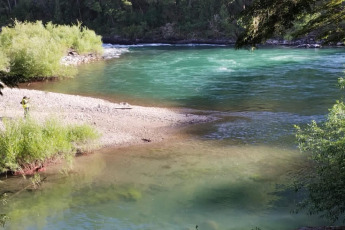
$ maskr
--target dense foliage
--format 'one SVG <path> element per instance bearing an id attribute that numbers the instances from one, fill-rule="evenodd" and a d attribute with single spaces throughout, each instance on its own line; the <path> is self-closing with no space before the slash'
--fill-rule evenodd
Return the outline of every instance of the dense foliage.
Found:
<path id="1" fill-rule="evenodd" d="M 85 143 L 90 140 L 96 139 L 98 135 L 93 128 L 87 125 L 75 126 L 65 126 L 53 119 L 48 120 L 41 126 L 37 121 L 30 119 L 24 120 L 4 120 L 5 129 L 0 132 L 0 172 L 19 170 L 19 168 L 42 163 L 45 161 L 55 156 L 67 156 L 75 153 L 76 145 Z"/>
<path id="2" fill-rule="evenodd" d="M 242 47 L 248 45 L 253 46 L 265 42 L 266 40 L 275 36 L 281 36 L 289 32 L 292 37 L 304 36 L 308 34 L 314 36 L 316 40 L 323 40 L 324 43 L 337 42 L 341 41 L 345 43 L 345 0 L 283 0 L 279 1 L 273 0 L 256 0 L 253 4 L 244 11 L 241 16 L 241 22 L 245 30 L 239 37 L 237 41 L 237 47 Z"/>
<path id="3" fill-rule="evenodd" d="M 345 106 L 343 102 L 337 102 L 330 111 L 327 118 L 327 121 L 319 125 L 314 121 L 303 129 L 297 126 L 297 139 L 301 150 L 309 153 L 312 163 L 312 170 L 308 171 L 307 181 L 302 186 L 302 188 L 307 188 L 308 194 L 308 199 L 306 199 L 300 204 L 302 208 L 307 208 L 311 214 L 321 214 L 331 220 L 336 222 L 345 212 Z"/>
<path id="4" fill-rule="evenodd" d="M 344 41 L 344 0 L 283 0 L 279 1 L 273 0 L 82 0 L 71 1 L 67 0 L 0 0 L 0 26 L 8 25 L 15 19 L 22 21 L 32 21 L 41 20 L 45 23 L 51 21 L 56 24 L 75 24 L 79 21 L 88 27 L 103 35 L 108 35 L 135 40 L 137 38 L 152 40 L 164 39 L 164 40 L 204 38 L 214 39 L 218 38 L 237 39 L 241 33 L 238 46 L 258 44 L 273 36 L 281 35 L 289 30 L 293 37 L 306 34 L 313 31 L 313 35 L 326 41 Z M 246 32 L 242 33 L 244 27 Z M 237 16 L 241 15 L 241 19 Z"/>
<path id="5" fill-rule="evenodd" d="M 138 38 L 162 38 L 166 39 L 181 38 L 217 38 L 221 37 L 236 38 L 239 32 L 239 28 L 237 25 L 236 16 L 242 11 L 244 7 L 252 2 L 252 0 L 82 0 L 71 1 L 69 0 L 0 0 L 0 25 L 7 25 L 11 20 L 15 18 L 21 21 L 30 21 L 41 20 L 45 22 L 51 21 L 57 24 L 75 24 L 78 20 L 101 35 L 111 34 L 133 39 Z"/>
<path id="6" fill-rule="evenodd" d="M 42 22 L 38 21 L 34 23 L 15 21 L 13 26 L 3 27 L 0 36 L 0 50 L 2 51 L 0 57 L 0 69 L 7 72 L 9 76 L 22 76 L 26 78 L 39 77 L 72 76 L 76 73 L 73 68 L 65 66 L 61 64 L 61 59 L 67 52 L 71 48 L 76 50 L 80 53 L 90 52 L 94 52 L 98 53 L 102 52 L 102 45 L 101 38 L 92 31 L 85 28 L 81 28 L 80 24 L 72 26 L 56 26 L 49 22 L 45 27 Z"/>

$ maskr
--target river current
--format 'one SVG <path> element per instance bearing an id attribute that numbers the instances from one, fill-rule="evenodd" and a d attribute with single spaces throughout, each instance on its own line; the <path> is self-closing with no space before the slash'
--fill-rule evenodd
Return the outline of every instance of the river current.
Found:
<path id="1" fill-rule="evenodd" d="M 252 52 L 224 46 L 189 46 L 152 45 L 120 47 L 123 52 L 119 58 L 80 66 L 77 78 L 35 85 L 35 89 L 105 98 L 112 101 L 151 106 L 189 108 L 195 112 L 219 117 L 217 121 L 182 128 L 179 136 L 165 142 L 150 145 L 116 149 L 109 149 L 75 160 L 72 172 L 67 175 L 63 168 L 61 173 L 51 170 L 40 176 L 46 179 L 41 189 L 21 192 L 9 203 L 7 212 L 11 219 L 6 228 L 11 229 L 120 229 L 133 230 L 192 229 L 207 230 L 295 229 L 302 226 L 314 226 L 330 224 L 325 220 L 300 212 L 296 214 L 292 212 L 303 195 L 294 193 L 292 186 L 296 176 L 305 168 L 306 156 L 298 151 L 294 138 L 294 125 L 305 125 L 312 120 L 322 121 L 330 108 L 342 95 L 336 86 L 338 78 L 344 75 L 345 52 L 343 48 L 311 49 L 297 49 L 284 47 L 262 48 Z M 1 184 L 12 188 L 24 187 L 27 182 L 17 178 L 9 178 Z"/>

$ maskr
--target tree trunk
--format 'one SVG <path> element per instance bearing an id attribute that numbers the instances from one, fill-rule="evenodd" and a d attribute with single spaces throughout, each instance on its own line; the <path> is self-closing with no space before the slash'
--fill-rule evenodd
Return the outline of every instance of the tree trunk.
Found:
<path id="1" fill-rule="evenodd" d="M 80 8 L 80 4 L 79 0 L 77 0 L 78 10 L 79 14 L 79 18 L 81 22 L 82 21 L 82 17 Z"/>
<path id="2" fill-rule="evenodd" d="M 11 5 L 9 0 L 7 0 L 9 9 L 9 12 L 11 12 L 12 8 L 11 10 Z"/>
<path id="3" fill-rule="evenodd" d="M 188 8 L 191 8 L 192 4 L 192 1 L 194 0 L 189 0 L 188 3 Z"/>

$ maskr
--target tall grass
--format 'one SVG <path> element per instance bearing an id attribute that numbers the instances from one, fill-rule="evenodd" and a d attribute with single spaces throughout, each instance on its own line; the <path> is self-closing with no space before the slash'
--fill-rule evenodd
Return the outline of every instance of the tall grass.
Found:
<path id="1" fill-rule="evenodd" d="M 7 57 L 1 47 L 0 48 L 0 71 L 5 71 L 9 63 L 9 61 Z"/>
<path id="2" fill-rule="evenodd" d="M 95 139 L 99 136 L 94 129 L 87 125 L 71 126 L 64 126 L 55 119 L 48 120 L 42 125 L 32 119 L 21 119 L 17 120 L 4 120 L 5 130 L 0 131 L 0 172 L 11 171 L 15 171 L 23 167 L 41 163 L 58 155 L 62 156 L 73 155 L 78 144 L 84 144 L 89 141 Z"/>
<path id="3" fill-rule="evenodd" d="M 80 23 L 76 25 L 69 26 L 63 25 L 55 25 L 50 22 L 46 25 L 46 29 L 50 32 L 52 37 L 61 44 L 68 48 L 76 50 L 79 54 L 94 53 L 98 54 L 102 54 L 103 50 L 102 45 L 101 36 L 97 35 L 94 31 L 90 30 L 85 27 L 82 27 Z"/>
<path id="4" fill-rule="evenodd" d="M 67 67 L 61 64 L 61 58 L 65 55 L 69 49 L 75 49 L 79 54 L 90 53 L 95 53 L 99 54 L 103 51 L 102 46 L 101 37 L 96 35 L 93 31 L 83 28 L 80 24 L 71 26 L 61 25 L 54 25 L 50 22 L 45 26 L 41 21 L 33 22 L 35 23 L 15 21 L 13 27 L 4 27 L 0 35 L 0 51 L 2 51 L 0 55 L 0 68 L 9 69 L 11 74 L 23 76 L 27 78 L 38 77 L 49 77 L 74 76 L 76 73 L 76 69 L 72 67 Z"/>

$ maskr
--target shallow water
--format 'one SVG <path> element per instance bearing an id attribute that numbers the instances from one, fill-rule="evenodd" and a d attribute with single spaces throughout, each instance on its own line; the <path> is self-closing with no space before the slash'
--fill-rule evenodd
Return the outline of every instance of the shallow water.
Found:
<path id="1" fill-rule="evenodd" d="M 39 191 L 21 193 L 19 197 L 11 203 L 12 209 L 9 213 L 12 219 L 11 228 L 18 229 L 96 229 L 194 229 L 197 224 L 201 229 L 251 229 L 257 227 L 264 229 L 290 229 L 303 225 L 321 224 L 318 219 L 290 213 L 297 196 L 287 188 L 293 176 L 303 165 L 303 158 L 298 151 L 262 145 L 254 146 L 227 146 L 217 141 L 187 139 L 169 143 L 163 143 L 144 148 L 141 146 L 107 151 L 76 159 L 73 172 L 68 176 L 45 174 L 40 175 L 48 178 Z"/>
<path id="2" fill-rule="evenodd" d="M 12 219 L 7 229 L 148 229 L 152 230 L 171 229 L 196 229 L 197 224 L 199 230 L 214 229 L 292 229 L 302 226 L 313 226 L 330 224 L 317 217 L 291 213 L 300 198 L 300 194 L 295 194 L 291 186 L 295 179 L 306 167 L 306 156 L 297 151 L 293 133 L 293 124 L 304 125 L 311 120 L 322 121 L 328 109 L 341 94 L 336 87 L 337 78 L 342 75 L 345 53 L 343 49 L 260 49 L 253 53 L 243 50 L 237 51 L 228 47 L 176 47 L 166 46 L 162 47 L 131 47 L 118 59 L 81 66 L 79 76 L 75 79 L 33 86 L 36 88 L 60 92 L 104 97 L 114 101 L 127 101 L 135 104 L 184 107 L 197 109 L 199 113 L 216 116 L 220 119 L 212 123 L 195 125 L 181 129 L 179 135 L 165 142 L 126 148 L 106 150 L 74 160 L 73 172 L 66 175 L 53 168 L 40 176 L 45 180 L 40 190 L 19 192 L 9 203 L 6 211 Z M 0 192 L 6 190 L 16 192 L 30 182 L 19 178 L 9 178 L 0 185 Z M 65 168 L 58 164 L 57 169 Z"/>

